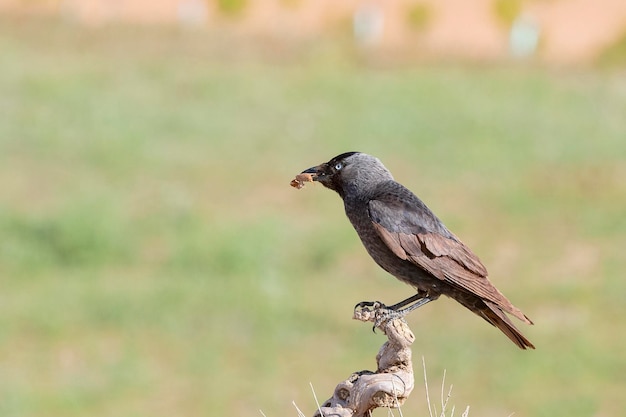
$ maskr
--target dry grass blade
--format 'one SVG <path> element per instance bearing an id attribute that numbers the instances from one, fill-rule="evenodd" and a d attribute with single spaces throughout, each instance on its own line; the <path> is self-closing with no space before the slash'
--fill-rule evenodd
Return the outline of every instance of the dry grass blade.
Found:
<path id="1" fill-rule="evenodd" d="M 433 408 L 432 410 L 429 394 L 429 390 L 428 386 L 427 375 L 424 356 L 422 356 L 423 372 L 424 378 L 424 382 L 426 394 L 426 398 L 428 407 L 429 415 L 431 417 L 433 417 Z"/>
<path id="2" fill-rule="evenodd" d="M 453 385 L 450 385 L 446 395 L 444 395 L 446 391 L 445 388 L 446 370 L 444 370 L 443 375 L 441 386 L 440 399 L 441 405 L 441 409 L 439 413 L 437 412 L 436 407 L 430 400 L 427 376 L 426 370 L 425 361 L 424 357 L 422 356 L 423 371 L 424 377 L 424 381 L 426 393 L 426 398 L 430 417 L 446 417 L 446 413 L 452 393 Z M 461 417 L 469 417 L 469 406 L 467 406 Z M 455 410 L 455 406 L 452 406 L 449 417 L 454 417 Z"/>
<path id="3" fill-rule="evenodd" d="M 402 408 L 397 396 L 397 390 L 396 390 L 394 381 L 392 378 L 392 384 L 394 396 L 395 404 L 398 410 L 400 417 L 403 417 Z M 393 412 L 390 407 L 387 415 L 392 415 L 393 417 Z"/>
<path id="4" fill-rule="evenodd" d="M 298 417 L 306 417 L 304 413 L 299 409 L 295 402 L 296 401 L 292 401 L 293 406 L 296 408 L 298 415 Z"/>
<path id="5" fill-rule="evenodd" d="M 313 394 L 314 399 L 321 417 L 324 417 L 324 415 L 322 411 L 317 397 L 313 386 L 311 382 L 309 383 L 310 387 Z"/>
<path id="6" fill-rule="evenodd" d="M 451 384 L 447 395 L 444 401 L 445 382 L 446 374 L 446 370 L 444 369 L 441 387 L 441 407 L 442 405 L 441 417 L 445 417 L 445 412 L 447 408 L 448 403 L 452 393 L 453 385 Z M 454 406 L 453 406 L 450 417 L 453 417 L 454 413 Z"/>

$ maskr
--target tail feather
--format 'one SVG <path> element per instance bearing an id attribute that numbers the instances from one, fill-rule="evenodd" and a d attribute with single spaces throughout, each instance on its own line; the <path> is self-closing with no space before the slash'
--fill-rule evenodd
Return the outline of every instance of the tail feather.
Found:
<path id="1" fill-rule="evenodd" d="M 474 310 L 477 314 L 499 329 L 512 341 L 521 349 L 526 349 L 528 348 L 535 349 L 535 347 L 515 326 L 499 306 L 487 300 L 483 300 L 484 307 L 478 309 L 478 311 Z M 530 324 L 533 323 L 527 319 Z"/>
<path id="2" fill-rule="evenodd" d="M 503 305 L 501 309 L 498 305 L 496 308 L 502 312 L 503 310 L 513 315 L 525 323 L 530 325 L 534 324 L 522 311 L 513 305 L 502 295 L 503 300 L 506 301 L 506 305 Z M 496 306 L 496 304 L 493 305 Z"/>

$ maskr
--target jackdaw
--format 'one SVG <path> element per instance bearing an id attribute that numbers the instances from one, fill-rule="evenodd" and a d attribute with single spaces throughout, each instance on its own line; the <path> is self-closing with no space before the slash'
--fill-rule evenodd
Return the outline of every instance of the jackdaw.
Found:
<path id="1" fill-rule="evenodd" d="M 417 294 L 392 306 L 386 307 L 391 314 L 402 316 L 419 307 L 444 295 L 452 298 L 499 329 L 521 349 L 534 348 L 533 344 L 518 330 L 505 313 L 509 313 L 527 324 L 534 324 L 521 310 L 516 307 L 489 281 L 486 268 L 475 254 L 455 236 L 417 196 L 396 181 L 378 158 L 359 152 L 348 152 L 337 156 L 326 162 L 301 172 L 307 177 L 338 193 L 343 200 L 345 212 L 369 254 L 380 267 L 400 280 L 412 286 L 417 290 Z M 356 308 L 376 304 L 365 302 L 357 304 Z"/>

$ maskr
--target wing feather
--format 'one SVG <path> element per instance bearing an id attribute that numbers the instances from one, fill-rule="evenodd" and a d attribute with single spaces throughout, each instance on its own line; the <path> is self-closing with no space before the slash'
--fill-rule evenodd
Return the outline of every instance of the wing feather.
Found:
<path id="1" fill-rule="evenodd" d="M 423 204 L 417 208 L 427 212 L 415 213 L 410 212 L 411 208 L 405 204 L 400 205 L 394 198 L 389 201 L 372 200 L 369 207 L 370 215 L 374 228 L 381 239 L 392 252 L 402 260 L 407 260 L 439 279 L 461 290 L 470 292 L 495 304 L 525 322 L 530 323 L 529 319 L 504 296 L 488 279 L 487 270 L 478 257 L 454 235 L 446 229 Z M 432 224 L 438 226 L 439 230 L 433 229 Z M 386 219 L 395 219 L 388 223 Z M 425 217 L 427 222 L 421 222 Z"/>

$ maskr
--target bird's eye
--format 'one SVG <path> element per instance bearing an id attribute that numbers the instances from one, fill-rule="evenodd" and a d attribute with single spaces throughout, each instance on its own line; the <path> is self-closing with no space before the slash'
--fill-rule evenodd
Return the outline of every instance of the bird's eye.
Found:
<path id="1" fill-rule="evenodd" d="M 342 169 L 343 168 L 343 164 L 342 163 L 338 163 L 335 165 L 335 169 L 338 171 Z"/>

